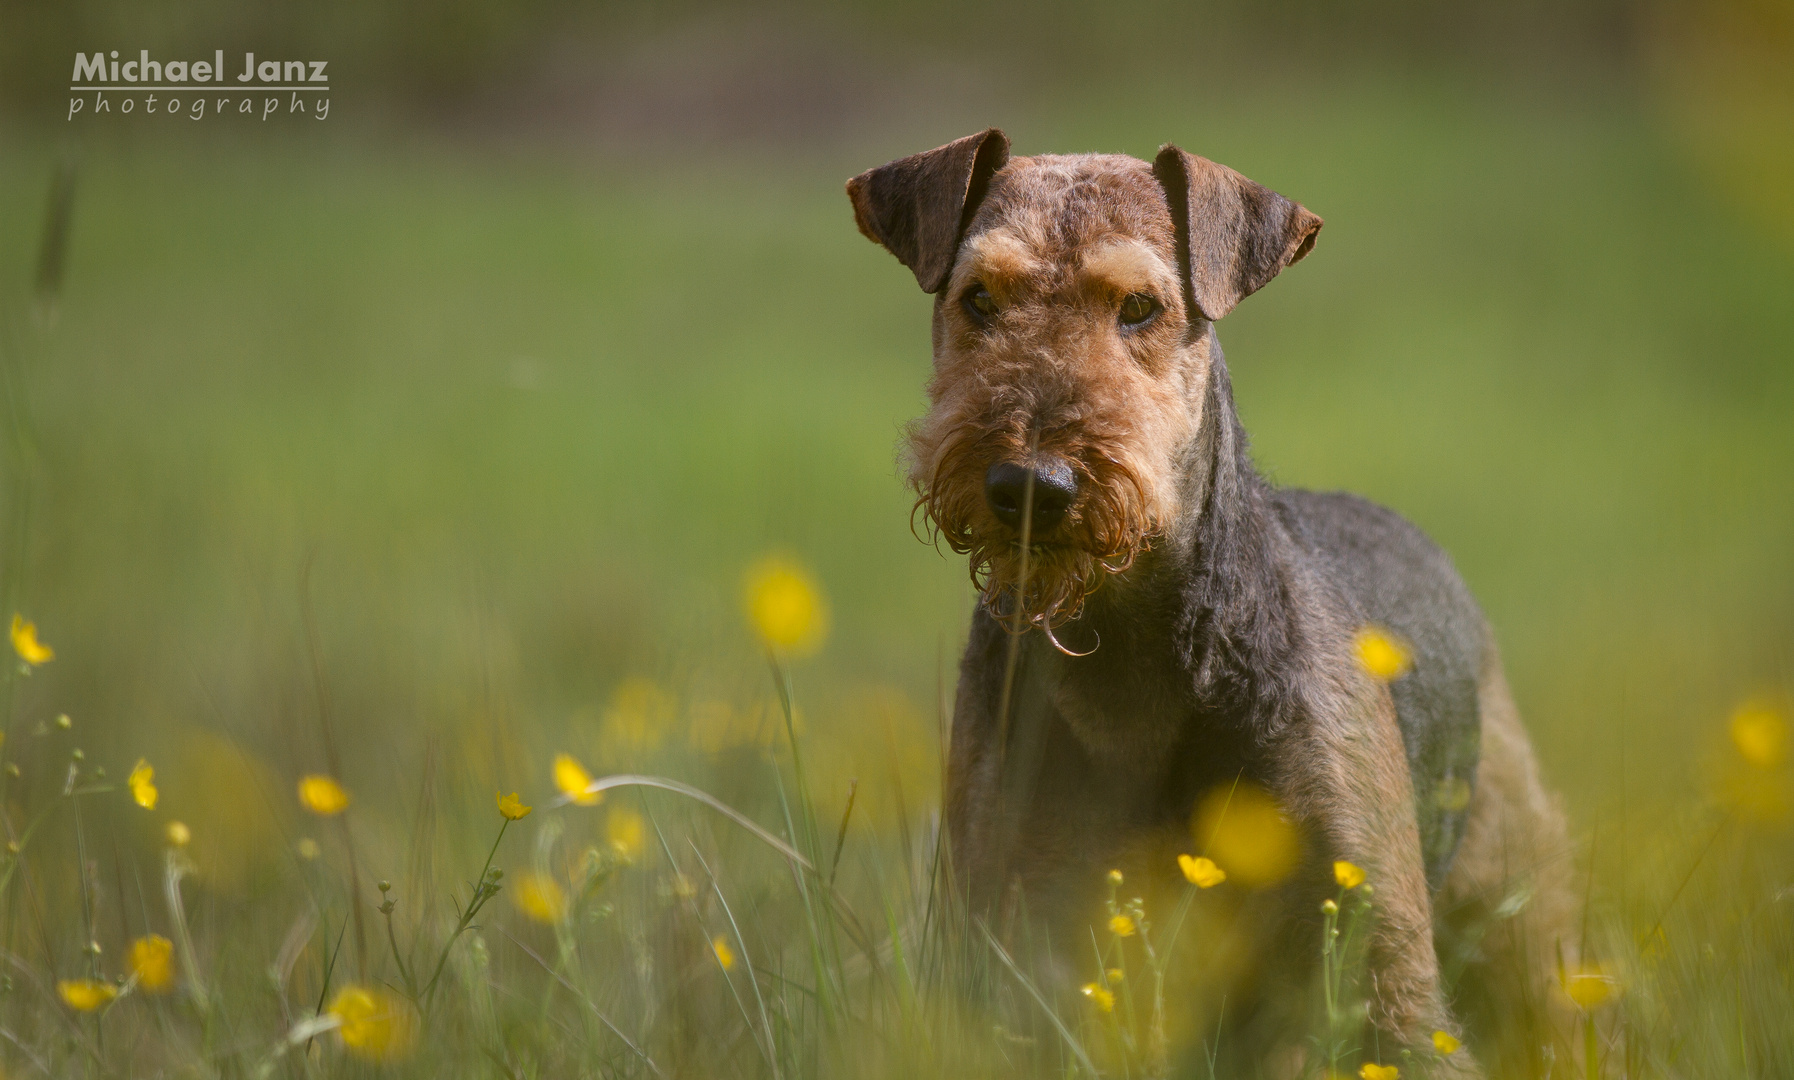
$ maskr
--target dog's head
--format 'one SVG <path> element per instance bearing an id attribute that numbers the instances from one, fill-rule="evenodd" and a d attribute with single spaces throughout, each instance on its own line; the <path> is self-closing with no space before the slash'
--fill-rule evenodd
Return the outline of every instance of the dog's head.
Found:
<path id="1" fill-rule="evenodd" d="M 909 468 L 921 512 L 956 551 L 970 554 L 972 575 L 993 612 L 1050 629 L 1074 615 L 1105 573 L 1120 572 L 1172 523 L 1194 512 L 1183 479 L 1200 426 L 1211 367 L 1208 325 L 1311 248 L 1322 220 L 1307 210 L 1215 163 L 1166 145 L 1153 163 L 1118 155 L 1010 157 L 1004 133 L 992 129 L 863 173 L 847 182 L 859 229 L 911 268 L 923 290 L 936 294 L 931 411 L 909 429 Z"/>

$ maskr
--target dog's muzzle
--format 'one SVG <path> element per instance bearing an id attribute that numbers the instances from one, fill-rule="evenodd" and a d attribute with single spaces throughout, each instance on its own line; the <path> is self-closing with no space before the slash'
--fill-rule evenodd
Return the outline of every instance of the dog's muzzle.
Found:
<path id="1" fill-rule="evenodd" d="M 987 505 L 999 522 L 1019 534 L 1023 528 L 1024 513 L 1028 513 L 1030 537 L 1043 537 L 1059 524 L 1077 496 L 1078 488 L 1076 477 L 1069 464 L 1061 460 L 1047 458 L 1036 461 L 1032 466 L 1014 462 L 1000 462 L 987 469 L 985 481 L 985 497 Z"/>

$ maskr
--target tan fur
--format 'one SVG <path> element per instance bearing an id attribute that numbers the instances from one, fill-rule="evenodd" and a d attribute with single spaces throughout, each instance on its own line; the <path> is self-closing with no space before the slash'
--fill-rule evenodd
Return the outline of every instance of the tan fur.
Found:
<path id="1" fill-rule="evenodd" d="M 1010 228 L 992 230 L 973 238 L 966 243 L 954 280 L 962 284 L 975 278 L 986 284 L 1001 303 L 1013 303 L 1028 280 L 1041 274 L 1044 269 L 1034 255 L 1030 243 Z"/>
<path id="2" fill-rule="evenodd" d="M 1373 893 L 1376 916 L 1369 944 L 1371 1023 L 1410 1046 L 1425 1045 L 1433 1030 L 1457 1030 L 1441 994 L 1439 966 L 1433 939 L 1432 903 L 1423 865 L 1412 784 L 1394 706 L 1387 687 L 1367 677 L 1352 655 L 1350 641 L 1340 638 L 1317 648 L 1308 685 L 1316 689 L 1311 705 L 1315 722 L 1279 755 L 1286 763 L 1280 798 L 1300 819 L 1322 823 L 1332 850 L 1365 870 Z M 1476 1074 L 1467 1052 L 1449 1064 L 1464 1075 Z"/>
<path id="3" fill-rule="evenodd" d="M 1530 882 L 1534 899 L 1527 909 L 1537 913 L 1534 920 L 1553 937 L 1567 925 L 1574 902 L 1569 879 L 1571 852 L 1563 810 L 1544 786 L 1536 756 L 1513 701 L 1498 654 L 1492 647 L 1478 691 L 1483 733 L 1482 750 L 1468 827 L 1440 899 L 1449 905 L 1473 898 L 1498 902 L 1513 884 Z M 1542 941 L 1541 948 L 1555 950 L 1556 941 Z"/>
<path id="4" fill-rule="evenodd" d="M 1317 665 L 1313 685 L 1329 686 L 1304 744 L 1287 748 L 1290 784 L 1282 793 L 1290 808 L 1308 820 L 1324 821 L 1335 849 L 1366 869 L 1373 887 L 1378 918 L 1370 948 L 1372 1023 L 1414 1045 L 1424 1045 L 1434 1029 L 1461 1034 L 1440 994 L 1440 968 L 1434 945 L 1436 922 L 1470 910 L 1478 913 L 1481 962 L 1473 967 L 1479 990 L 1496 1014 L 1483 1018 L 1499 1029 L 1496 1048 L 1535 1065 L 1540 1046 L 1560 1040 L 1569 1022 L 1562 997 L 1554 987 L 1557 958 L 1575 956 L 1570 878 L 1572 851 L 1562 810 L 1544 786 L 1532 747 L 1513 703 L 1497 652 L 1491 645 L 1479 686 L 1482 750 L 1466 834 L 1439 897 L 1430 899 L 1421 862 L 1411 782 L 1388 690 L 1357 675 L 1340 684 L 1337 672 L 1358 670 L 1343 650 Z M 1448 1064 L 1475 1076 L 1475 1063 L 1463 1051 Z"/>
<path id="5" fill-rule="evenodd" d="M 910 475 L 928 520 L 956 551 L 970 553 L 973 580 L 993 605 L 1006 604 L 1027 623 L 1056 626 L 1076 616 L 1086 593 L 1107 573 L 1121 570 L 1182 512 L 1176 451 L 1194 438 L 1208 366 L 1203 350 L 1182 345 L 1186 321 L 1164 196 L 1144 162 L 1122 157 L 1057 158 L 1014 158 L 992 178 L 986 206 L 973 224 L 945 290 L 947 336 L 937 351 L 929 414 L 910 429 Z M 1021 550 L 984 504 L 983 472 L 991 462 L 1056 456 L 1076 469 L 1082 494 L 1054 535 L 1032 538 L 1026 588 L 1021 590 Z M 978 334 L 956 300 L 977 282 L 989 287 L 1005 310 L 1000 327 Z M 1164 310 L 1152 325 L 1129 335 L 1118 331 L 1114 311 L 1127 292 L 1149 290 Z M 1105 196 L 1077 215 L 1062 214 L 1066 190 L 1077 185 L 1100 185 Z M 1160 238 L 1156 250 L 1140 236 Z"/>
<path id="6" fill-rule="evenodd" d="M 1488 1018 L 1515 1044 L 1509 1053 L 1526 1057 L 1515 1068 L 1536 1068 L 1539 1047 L 1561 1040 L 1569 1031 L 1568 1005 L 1555 985 L 1558 960 L 1574 963 L 1580 947 L 1574 928 L 1576 901 L 1572 886 L 1573 852 L 1563 811 L 1543 783 L 1536 757 L 1509 690 L 1497 650 L 1490 647 L 1479 686 L 1482 750 L 1466 833 L 1437 901 L 1443 922 L 1469 922 L 1483 959 L 1474 972 L 1495 1015 Z"/>
<path id="7" fill-rule="evenodd" d="M 1091 288 L 1115 301 L 1135 292 L 1171 293 L 1178 289 L 1177 270 L 1147 245 L 1137 240 L 1124 238 L 1101 242 L 1083 255 L 1082 270 Z"/>

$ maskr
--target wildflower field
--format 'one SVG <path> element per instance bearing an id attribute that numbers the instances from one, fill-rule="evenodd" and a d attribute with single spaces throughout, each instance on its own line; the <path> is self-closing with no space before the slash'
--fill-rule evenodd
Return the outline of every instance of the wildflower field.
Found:
<path id="1" fill-rule="evenodd" d="M 1205 1076 L 1206 978 L 1225 966 L 1227 921 L 1274 872 L 1275 808 L 1251 837 L 1194 828 L 1178 894 L 1141 897 L 1121 875 L 1077 986 L 1043 983 L 949 902 L 936 857 L 942 734 L 972 593 L 961 562 L 915 541 L 893 457 L 901 424 L 919 413 L 928 355 L 927 298 L 856 233 L 840 181 L 870 164 L 964 133 L 931 130 L 773 156 L 617 156 L 452 139 L 391 140 L 346 127 L 308 142 L 246 134 L 115 133 L 79 146 L 0 128 L 0 613 L 11 625 L 0 710 L 0 1073 L 8 1077 L 620 1077 Z M 1006 123 L 1020 149 L 1152 151 L 1171 138 L 1297 197 L 1328 219 L 1316 253 L 1226 320 L 1220 330 L 1259 466 L 1280 483 L 1354 490 L 1401 510 L 1449 549 L 1497 628 L 1518 700 L 1577 836 L 1583 965 L 1560 973 L 1573 1031 L 1535 1066 L 1552 1078 L 1794 1076 L 1794 784 L 1788 750 L 1794 629 L 1794 248 L 1779 209 L 1752 201 L 1650 108 L 1593 94 L 1565 109 L 1474 99 L 1444 80 L 1416 87 L 1369 81 L 1289 100 L 1050 99 Z M 1308 1076 L 1353 1055 L 1354 936 L 1374 911 L 1375 883 L 1342 862 L 1315 948 L 1324 976 Z M 1363 1080 L 1422 1077 L 1460 1045 L 1442 1031 L 1432 1052 L 1365 1064 Z M 1367 638 L 1360 653 L 1380 678 L 1402 677 L 1400 644 Z"/>

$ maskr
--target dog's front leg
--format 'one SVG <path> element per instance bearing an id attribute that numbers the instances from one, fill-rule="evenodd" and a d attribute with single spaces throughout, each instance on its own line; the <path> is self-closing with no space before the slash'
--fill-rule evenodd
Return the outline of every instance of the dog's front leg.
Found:
<path id="1" fill-rule="evenodd" d="M 1480 1077 L 1481 1071 L 1466 1049 L 1440 1058 L 1430 1040 L 1436 1030 L 1461 1035 L 1446 1006 L 1434 943 L 1430 894 L 1425 875 L 1411 779 L 1393 703 L 1386 687 L 1354 671 L 1329 697 L 1311 705 L 1310 720 L 1288 733 L 1278 793 L 1289 810 L 1321 840 L 1326 861 L 1346 860 L 1364 869 L 1373 907 L 1368 940 L 1366 982 L 1374 1041 L 1366 1050 L 1367 1057 L 1391 1065 L 1403 1049 L 1433 1062 L 1425 1075 L 1440 1077 Z"/>

